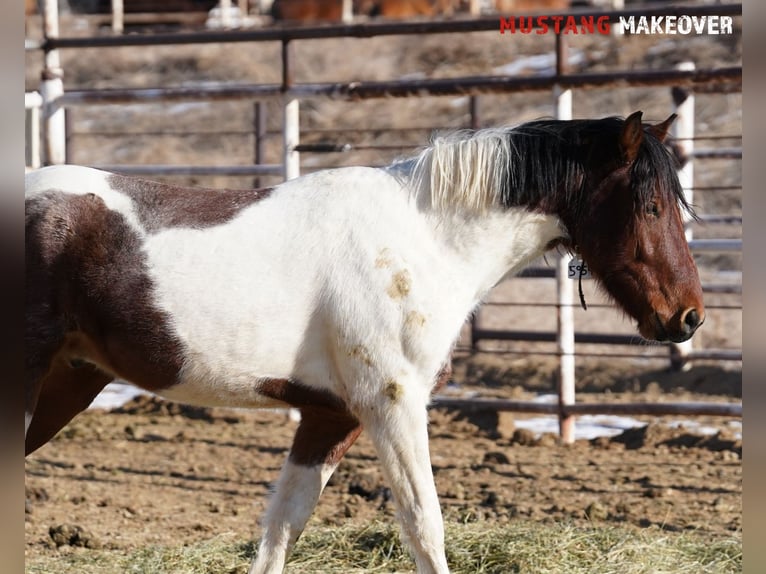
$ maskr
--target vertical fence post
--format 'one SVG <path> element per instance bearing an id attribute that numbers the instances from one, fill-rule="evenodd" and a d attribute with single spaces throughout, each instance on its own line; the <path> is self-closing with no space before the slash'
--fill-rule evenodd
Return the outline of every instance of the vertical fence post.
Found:
<path id="1" fill-rule="evenodd" d="M 254 145 L 254 163 L 259 166 L 265 162 L 265 147 L 266 127 L 265 106 L 263 101 L 256 101 L 254 108 L 254 134 L 255 138 Z M 260 176 L 255 176 L 253 184 L 255 188 L 261 188 L 261 180 Z"/>
<path id="2" fill-rule="evenodd" d="M 292 77 L 289 54 L 289 40 L 282 40 L 282 72 L 283 110 L 283 176 L 285 181 L 300 176 L 300 154 L 296 149 L 300 141 L 299 106 L 299 99 L 289 96 L 289 91 L 292 84 Z"/>
<path id="3" fill-rule="evenodd" d="M 472 130 L 477 130 L 480 124 L 479 111 L 479 104 L 478 95 L 471 95 L 469 98 L 469 128 Z M 476 334 L 479 327 L 479 319 L 481 306 L 480 308 L 475 309 L 470 320 L 470 342 L 471 350 L 475 353 L 478 349 L 478 340 Z"/>
<path id="4" fill-rule="evenodd" d="M 558 256 L 556 262 L 557 324 L 557 351 L 559 358 L 558 388 L 559 412 L 559 428 L 561 440 L 565 444 L 574 443 L 575 427 L 575 419 L 573 415 L 564 416 L 564 407 L 575 403 L 575 354 L 573 295 L 572 281 L 568 278 L 568 257 L 565 253 Z M 572 119 L 572 92 L 556 86 L 554 92 L 557 120 L 568 120 Z M 556 61 L 557 75 L 563 75 L 566 69 L 567 51 L 564 37 L 559 34 L 556 38 Z"/>
<path id="5" fill-rule="evenodd" d="M 221 28 L 226 29 L 232 29 L 232 7 L 231 0 L 219 0 L 219 4 L 220 18 Z"/>
<path id="6" fill-rule="evenodd" d="M 26 167 L 33 169 L 41 167 L 40 125 L 40 111 L 42 104 L 42 99 L 39 93 L 35 92 L 25 93 L 25 104 L 26 118 L 25 122 L 26 154 Z"/>
<path id="7" fill-rule="evenodd" d="M 676 140 L 677 149 L 681 158 L 682 166 L 678 173 L 680 183 L 687 201 L 692 205 L 693 199 L 694 175 L 693 155 L 694 147 L 694 126 L 695 104 L 693 92 L 680 88 L 672 88 L 672 96 L 678 119 L 673 123 L 671 134 Z M 688 357 L 693 345 L 692 339 L 684 342 L 670 344 L 670 355 L 671 367 L 675 370 L 688 370 L 691 366 Z M 691 221 L 688 214 L 684 213 L 685 234 L 687 241 L 692 241 L 693 233 L 690 225 Z M 677 65 L 677 70 L 690 71 L 695 69 L 694 63 L 687 61 Z"/>
<path id="8" fill-rule="evenodd" d="M 40 92 L 43 102 L 43 110 L 44 156 L 46 164 L 65 164 L 65 118 L 64 109 L 59 106 L 58 99 L 64 94 L 63 83 L 63 73 L 58 50 L 46 48 L 44 58 L 44 67 L 42 73 Z M 43 16 L 44 38 L 57 38 L 59 34 L 58 0 L 45 0 L 43 7 Z"/>
<path id="9" fill-rule="evenodd" d="M 622 26 L 616 24 L 616 22 L 612 21 L 610 29 L 611 31 L 611 35 L 614 37 L 622 36 L 624 33 Z M 614 11 L 619 11 L 624 10 L 624 0 L 611 0 L 611 9 Z"/>
<path id="10" fill-rule="evenodd" d="M 283 172 L 285 180 L 294 179 L 300 175 L 300 154 L 296 149 L 299 144 L 300 139 L 299 116 L 299 100 L 286 95 L 285 99 L 283 125 L 283 140 L 284 144 L 283 151 Z"/>
<path id="11" fill-rule="evenodd" d="M 124 30 L 124 5 L 123 0 L 111 0 L 112 16 L 112 31 L 116 34 L 122 34 Z"/>
<path id="12" fill-rule="evenodd" d="M 469 116 L 470 126 L 469 126 L 471 130 L 478 130 L 480 125 L 479 97 L 479 96 L 474 94 L 469 97 Z"/>
<path id="13" fill-rule="evenodd" d="M 64 110 L 65 114 L 65 143 L 66 141 L 65 150 L 65 163 L 70 164 L 75 163 L 74 158 L 74 147 L 72 140 L 74 132 L 73 125 L 73 113 L 71 108 Z"/>
<path id="14" fill-rule="evenodd" d="M 353 0 L 342 0 L 342 9 L 341 22 L 348 24 L 353 22 Z"/>

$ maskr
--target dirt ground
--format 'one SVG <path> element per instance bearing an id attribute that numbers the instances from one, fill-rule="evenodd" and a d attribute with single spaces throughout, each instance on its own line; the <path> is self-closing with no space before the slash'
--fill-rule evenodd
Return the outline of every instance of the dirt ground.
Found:
<path id="1" fill-rule="evenodd" d="M 141 397 L 113 412 L 91 410 L 79 416 L 51 442 L 26 459 L 26 556 L 65 552 L 77 547 L 132 549 L 152 544 L 182 545 L 230 532 L 243 540 L 259 537 L 259 521 L 297 424 L 283 411 L 249 411 L 193 408 Z M 530 431 L 514 428 L 513 416 L 468 418 L 457 411 L 432 410 L 430 433 L 435 479 L 446 520 L 461 521 L 484 519 L 502 523 L 524 518 L 539 521 L 609 522 L 642 527 L 653 525 L 670 530 L 699 529 L 719 535 L 741 531 L 742 443 L 737 428 L 724 418 L 696 418 L 692 420 L 720 429 L 716 435 L 703 435 L 685 427 L 670 428 L 668 419 L 652 419 L 648 426 L 625 431 L 615 437 L 576 441 L 572 446 L 560 445 L 552 433 L 535 437 Z M 737 400 L 741 395 L 741 372 L 706 366 L 683 373 L 628 371 L 595 365 L 579 378 L 579 398 L 584 401 Z M 344 459 L 322 496 L 312 521 L 326 524 L 365 523 L 374 518 L 394 521 L 393 504 L 370 441 L 363 434 Z M 495 356 L 480 355 L 456 361 L 456 374 L 463 381 L 458 388 L 451 386 L 447 392 L 476 391 L 484 395 L 530 398 L 552 382 L 554 363 L 521 358 L 512 364 Z"/>

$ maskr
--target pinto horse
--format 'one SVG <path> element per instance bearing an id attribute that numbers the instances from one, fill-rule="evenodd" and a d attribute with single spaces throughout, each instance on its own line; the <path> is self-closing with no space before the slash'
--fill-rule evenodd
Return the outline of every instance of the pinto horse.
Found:
<path id="1" fill-rule="evenodd" d="M 516 126 L 440 136 L 419 154 L 384 168 L 351 167 L 317 172 L 264 190 L 193 190 L 74 166 L 47 167 L 26 175 L 26 452 L 35 451 L 84 408 L 109 381 L 119 378 L 170 399 L 201 405 L 241 407 L 295 407 L 302 417 L 271 500 L 252 573 L 280 572 L 331 474 L 363 428 L 370 434 L 395 500 L 404 540 L 409 541 L 419 572 L 447 572 L 442 519 L 429 457 L 426 409 L 433 391 L 449 374 L 449 356 L 464 321 L 497 283 L 553 247 L 580 253 L 603 288 L 636 324 L 646 339 L 681 341 L 689 339 L 705 317 L 699 277 L 683 233 L 682 210 L 689 210 L 676 175 L 674 158 L 662 143 L 673 116 L 659 125 L 643 125 L 639 111 L 629 117 L 566 121 L 540 120 Z"/>

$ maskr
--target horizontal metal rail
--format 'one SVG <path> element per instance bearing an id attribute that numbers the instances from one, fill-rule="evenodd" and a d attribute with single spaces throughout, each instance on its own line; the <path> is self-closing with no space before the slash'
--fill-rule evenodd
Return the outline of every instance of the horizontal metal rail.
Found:
<path id="1" fill-rule="evenodd" d="M 91 167 L 102 170 L 130 175 L 192 176 L 220 175 L 239 176 L 274 175 L 278 176 L 283 174 L 283 166 L 279 164 L 263 164 L 228 166 L 171 165 L 138 164 L 140 165 L 92 165 Z"/>
<path id="2" fill-rule="evenodd" d="M 729 135 L 723 134 L 718 134 L 716 135 L 701 135 L 690 137 L 668 137 L 668 143 L 686 141 L 706 141 L 729 140 L 742 140 L 742 135 L 736 134 Z"/>
<path id="3" fill-rule="evenodd" d="M 555 278 L 555 269 L 546 267 L 531 267 L 523 270 L 518 274 L 513 277 L 517 278 Z M 741 293 L 741 283 L 703 283 L 702 286 L 704 292 L 714 292 L 721 293 L 726 292 L 737 293 Z"/>
<path id="4" fill-rule="evenodd" d="M 327 143 L 306 143 L 295 146 L 294 150 L 298 152 L 323 153 L 348 152 L 357 147 L 349 143 Z"/>
<path id="5" fill-rule="evenodd" d="M 717 186 L 694 186 L 688 189 L 692 191 L 714 192 L 727 191 L 742 191 L 742 185 L 719 185 Z"/>
<path id="6" fill-rule="evenodd" d="M 686 352 L 686 356 L 689 360 L 698 359 L 716 360 L 727 361 L 742 361 L 742 349 L 692 349 Z"/>
<path id="7" fill-rule="evenodd" d="M 379 150 L 383 151 L 394 150 L 418 147 L 418 144 L 410 142 L 395 144 L 382 144 L 378 145 L 368 144 L 356 144 L 348 142 L 320 142 L 302 144 L 294 149 L 299 152 L 318 153 L 341 153 L 366 150 Z M 742 148 L 711 148 L 709 149 L 696 149 L 690 155 L 697 159 L 742 159 Z M 245 135 L 251 135 L 246 132 L 239 132 Z"/>
<path id="8" fill-rule="evenodd" d="M 683 403 L 577 403 L 569 405 L 561 405 L 554 403 L 484 398 L 465 399 L 441 396 L 435 396 L 431 403 L 431 408 L 447 408 L 470 412 L 494 412 L 509 411 L 514 412 L 557 415 L 561 414 L 565 416 L 574 415 L 596 414 L 666 416 L 671 415 L 686 415 L 736 417 L 742 417 L 742 403 L 687 402 Z"/>
<path id="9" fill-rule="evenodd" d="M 499 307 L 549 307 L 553 306 L 560 307 L 569 307 L 580 308 L 580 303 L 565 304 L 561 304 L 554 301 L 488 301 L 483 304 L 483 309 L 488 306 Z M 705 305 L 705 310 L 741 310 L 743 305 Z M 594 304 L 588 303 L 588 309 L 595 309 L 599 308 L 614 309 L 616 305 L 607 303 L 598 303 Z"/>
<path id="10" fill-rule="evenodd" d="M 693 239 L 689 241 L 689 246 L 692 251 L 712 251 L 724 252 L 742 251 L 742 239 Z"/>
<path id="11" fill-rule="evenodd" d="M 627 71 L 620 73 L 588 73 L 523 77 L 513 76 L 486 76 L 457 78 L 337 83 L 307 83 L 295 84 L 286 89 L 278 84 L 228 84 L 213 86 L 206 85 L 153 88 L 70 90 L 55 101 L 56 106 L 102 104 L 150 103 L 209 100 L 252 100 L 288 97 L 302 99 L 321 97 L 352 100 L 375 98 L 425 96 L 445 96 L 551 90 L 555 85 L 562 89 L 650 86 L 678 86 L 691 88 L 698 92 L 719 89 L 726 91 L 741 90 L 742 70 L 740 66 L 711 69 Z"/>
<path id="12" fill-rule="evenodd" d="M 253 136 L 253 131 L 249 129 L 216 130 L 208 129 L 190 129 L 186 130 L 170 129 L 161 129 L 159 130 L 133 131 L 103 131 L 99 130 L 77 131 L 72 131 L 71 135 L 81 137 L 127 137 L 156 136 L 183 137 L 200 135 L 201 136 Z M 419 132 L 431 132 L 436 133 L 448 131 L 465 130 L 465 125 L 445 126 L 437 126 L 426 125 L 398 128 L 379 127 L 341 128 L 312 128 L 302 129 L 301 134 L 308 137 L 313 136 L 336 136 L 350 134 L 357 136 L 363 133 L 373 133 L 384 132 L 388 134 L 395 134 Z M 689 138 L 668 138 L 667 142 L 690 141 L 698 141 L 724 139 L 741 139 L 742 136 L 712 135 Z M 281 137 L 281 130 L 270 129 L 264 132 L 263 137 Z M 401 147 L 415 144 L 402 142 Z"/>
<path id="13" fill-rule="evenodd" d="M 288 91 L 296 97 L 326 96 L 331 98 L 352 100 L 385 97 L 407 97 L 419 95 L 450 96 L 533 91 L 546 91 L 556 87 L 564 89 L 664 86 L 686 87 L 698 93 L 723 91 L 729 93 L 741 90 L 741 65 L 711 69 L 681 70 L 646 70 L 615 72 L 598 72 L 533 76 L 490 76 L 345 83 L 331 84 L 295 84 Z"/>
<path id="14" fill-rule="evenodd" d="M 577 349 L 576 355 L 579 357 L 585 357 L 597 359 L 633 359 L 660 361 L 664 363 L 668 363 L 668 349 L 664 346 L 657 345 L 653 347 L 647 346 L 640 349 L 649 350 L 655 349 L 659 352 L 606 352 L 586 351 L 582 349 Z M 489 348 L 481 348 L 480 353 L 503 355 L 513 355 L 528 356 L 531 354 L 538 356 L 561 357 L 561 352 L 554 350 L 531 349 Z M 454 352 L 463 352 L 470 353 L 476 351 L 470 344 L 467 345 L 457 345 Z M 700 356 L 699 359 L 706 359 L 707 357 Z M 634 346 L 633 349 L 639 349 L 639 347 Z M 716 360 L 713 356 L 710 360 Z M 739 351 L 732 350 L 734 353 Z"/>
<path id="15" fill-rule="evenodd" d="M 741 284 L 706 284 L 702 283 L 703 292 L 707 293 L 716 294 L 735 294 L 742 295 L 742 288 Z"/>
<path id="16" fill-rule="evenodd" d="M 698 215 L 699 223 L 710 224 L 725 224 L 742 225 L 742 215 L 709 214 Z"/>
<path id="17" fill-rule="evenodd" d="M 694 149 L 689 155 L 697 159 L 742 159 L 742 147 L 723 147 L 721 148 L 704 148 Z"/>
<path id="18" fill-rule="evenodd" d="M 70 132 L 73 136 L 96 137 L 122 137 L 159 136 L 182 137 L 199 135 L 204 136 L 213 136 L 217 135 L 230 136 L 253 136 L 253 131 L 248 129 L 216 130 L 202 129 L 192 130 L 160 129 L 162 130 L 130 131 L 103 131 L 99 130 L 77 131 Z M 384 132 L 388 134 L 395 133 L 430 132 L 436 133 L 445 131 L 466 130 L 465 125 L 457 126 L 428 126 L 397 128 L 376 127 L 355 129 L 351 128 L 319 128 L 302 130 L 302 135 L 308 136 L 319 135 L 339 135 L 351 133 L 355 135 L 366 132 Z M 731 139 L 736 136 L 700 136 L 695 138 L 674 138 L 674 141 L 686 140 L 691 141 L 698 141 L 710 139 Z M 268 130 L 262 135 L 276 137 L 281 135 L 281 130 Z M 402 142 L 401 147 L 418 144 Z"/>
<path id="19" fill-rule="evenodd" d="M 477 398 L 463 399 L 439 396 L 437 395 L 431 400 L 430 408 L 446 408 L 459 410 L 467 412 L 481 412 L 492 411 L 496 412 L 505 411 L 524 413 L 557 415 L 560 411 L 557 404 L 528 401 L 497 399 Z"/>
<path id="20" fill-rule="evenodd" d="M 279 84 L 228 84 L 166 87 L 158 88 L 126 88 L 75 90 L 69 90 L 56 101 L 59 106 L 130 104 L 168 103 L 175 102 L 200 101 L 253 100 L 274 98 L 282 96 L 283 92 Z"/>
<path id="21" fill-rule="evenodd" d="M 557 334 L 553 332 L 513 330 L 476 329 L 471 330 L 471 336 L 474 343 L 483 340 L 536 342 L 545 343 L 556 343 Z M 647 348 L 667 348 L 666 344 L 649 342 L 638 335 L 630 334 L 581 333 L 575 332 L 575 343 L 586 344 L 597 344 L 642 347 Z M 692 351 L 694 358 L 727 361 L 742 361 L 742 353 L 741 349 L 702 349 Z"/>
<path id="22" fill-rule="evenodd" d="M 742 403 L 721 403 L 699 402 L 689 402 L 687 403 L 613 403 L 607 404 L 581 403 L 565 406 L 562 410 L 567 414 L 579 415 L 590 414 L 638 415 L 662 416 L 667 415 L 689 415 L 735 417 L 741 417 L 743 413 Z"/>
<path id="23" fill-rule="evenodd" d="M 556 342 L 556 332 L 514 330 L 501 330 L 476 328 L 472 330 L 472 337 L 474 341 L 485 340 L 538 342 Z M 575 342 L 589 344 L 604 344 L 634 346 L 655 346 L 655 343 L 649 343 L 639 335 L 621 334 L 575 333 Z"/>

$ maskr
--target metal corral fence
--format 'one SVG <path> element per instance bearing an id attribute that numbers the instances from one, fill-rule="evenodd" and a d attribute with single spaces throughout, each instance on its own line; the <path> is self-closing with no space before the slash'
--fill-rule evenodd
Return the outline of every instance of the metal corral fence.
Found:
<path id="1" fill-rule="evenodd" d="M 256 144 L 255 162 L 251 165 L 223 166 L 172 165 L 100 165 L 95 167 L 132 174 L 149 175 L 232 175 L 297 177 L 300 173 L 300 152 L 341 152 L 351 147 L 344 143 L 312 145 L 301 144 L 299 123 L 300 101 L 321 98 L 351 101 L 370 98 L 469 95 L 471 127 L 478 127 L 477 100 L 480 94 L 541 91 L 555 94 L 557 115 L 561 120 L 570 118 L 572 89 L 648 86 L 672 88 L 679 120 L 673 133 L 679 153 L 686 162 L 679 176 L 688 195 L 694 191 L 692 160 L 715 157 L 741 158 L 741 148 L 698 149 L 694 147 L 694 93 L 728 93 L 741 91 L 741 66 L 698 69 L 688 63 L 671 70 L 648 70 L 599 73 L 566 73 L 566 36 L 556 35 L 556 70 L 554 75 L 526 77 L 497 76 L 340 83 L 295 83 L 291 74 L 290 43 L 310 39 L 489 31 L 498 31 L 498 17 L 448 21 L 382 22 L 192 33 L 60 38 L 56 0 L 46 0 L 43 16 L 44 40 L 38 47 L 44 51 L 44 71 L 39 95 L 28 95 L 25 102 L 28 113 L 28 167 L 40 165 L 36 151 L 38 130 L 34 125 L 42 109 L 42 164 L 66 163 L 66 109 L 78 106 L 192 101 L 241 100 L 257 101 L 255 126 Z M 281 83 L 226 85 L 151 89 L 63 90 L 59 50 L 92 47 L 142 46 L 273 41 L 281 42 Z M 436 398 L 435 404 L 464 409 L 497 410 L 558 414 L 563 441 L 570 442 L 574 439 L 574 417 L 578 414 L 659 414 L 741 416 L 741 403 L 576 404 L 574 392 L 575 343 L 630 345 L 640 344 L 635 336 L 575 332 L 573 320 L 574 299 L 572 283 L 567 277 L 567 260 L 558 256 L 555 268 L 532 268 L 522 276 L 556 278 L 557 290 L 557 329 L 555 333 L 485 329 L 474 320 L 470 329 L 470 344 L 473 349 L 483 340 L 555 342 L 560 365 L 557 404 L 505 400 Z M 638 10 L 576 12 L 596 18 L 607 16 L 614 24 L 620 17 L 662 15 L 717 15 L 742 16 L 741 4 L 727 5 L 642 8 Z M 277 99 L 282 105 L 282 163 L 264 164 L 258 149 L 266 134 L 261 102 Z M 671 365 L 682 369 L 693 359 L 742 360 L 741 349 L 694 349 L 688 343 L 670 346 Z M 687 232 L 692 251 L 741 251 L 741 239 L 695 239 Z M 742 294 L 740 284 L 703 284 L 707 292 Z M 703 220 L 741 225 L 741 216 L 702 215 Z"/>

